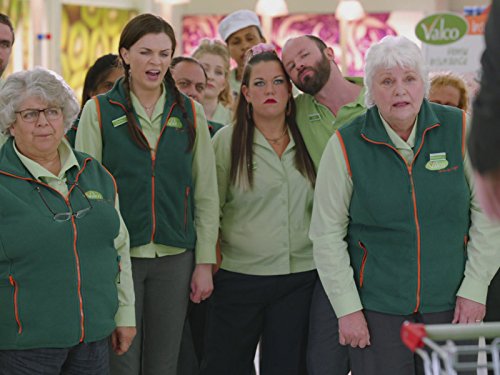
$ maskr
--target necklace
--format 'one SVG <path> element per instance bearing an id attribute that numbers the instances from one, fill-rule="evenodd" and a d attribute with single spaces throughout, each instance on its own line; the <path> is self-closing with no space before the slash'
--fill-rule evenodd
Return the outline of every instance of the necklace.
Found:
<path id="1" fill-rule="evenodd" d="M 153 109 L 156 103 L 152 104 L 151 106 L 147 106 L 141 103 L 144 109 L 149 112 Z"/>
<path id="2" fill-rule="evenodd" d="M 288 133 L 287 130 L 288 130 L 286 126 L 285 125 L 283 132 L 279 137 L 275 138 L 268 138 L 264 135 L 263 135 L 264 137 L 269 143 L 274 144 L 278 144 L 280 140 L 284 138 Z"/>

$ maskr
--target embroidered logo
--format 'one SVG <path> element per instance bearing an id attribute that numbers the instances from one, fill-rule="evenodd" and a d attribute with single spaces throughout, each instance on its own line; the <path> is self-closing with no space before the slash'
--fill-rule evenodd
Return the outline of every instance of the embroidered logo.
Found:
<path id="1" fill-rule="evenodd" d="M 126 115 L 124 115 L 116 119 L 112 120 L 112 125 L 115 127 L 117 127 L 124 124 L 128 122 Z"/>
<path id="2" fill-rule="evenodd" d="M 431 153 L 429 156 L 430 160 L 426 163 L 425 168 L 432 171 L 436 171 L 441 170 L 447 167 L 449 163 L 447 159 L 446 158 L 446 154 L 445 152 L 441 152 L 439 153 Z"/>
<path id="3" fill-rule="evenodd" d="M 176 117 L 170 117 L 167 123 L 167 126 L 170 127 L 176 128 L 178 129 L 182 129 L 183 127 L 183 125 L 180 119 Z"/>
<path id="4" fill-rule="evenodd" d="M 90 191 L 85 192 L 85 196 L 86 195 L 88 199 L 98 200 L 102 200 L 104 199 L 101 193 L 97 191 L 90 190 Z"/>
<path id="5" fill-rule="evenodd" d="M 309 121 L 313 122 L 318 121 L 322 120 L 321 119 L 320 115 L 318 114 L 320 113 L 312 113 L 308 115 Z"/>

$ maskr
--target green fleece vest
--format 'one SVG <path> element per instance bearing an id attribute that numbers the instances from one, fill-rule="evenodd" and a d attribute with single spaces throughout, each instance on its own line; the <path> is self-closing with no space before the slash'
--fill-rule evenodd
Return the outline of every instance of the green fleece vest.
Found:
<path id="1" fill-rule="evenodd" d="M 82 341 L 93 342 L 107 337 L 115 328 L 114 318 L 118 307 L 116 280 L 119 269 L 119 258 L 113 243 L 119 232 L 119 218 L 114 206 L 116 193 L 112 177 L 98 162 L 84 154 L 75 152 L 81 170 L 75 167 L 66 172 L 69 193 L 66 198 L 49 186 L 34 179 L 18 158 L 9 139 L 0 153 L 0 349 L 62 348 L 73 346 Z M 75 212 L 91 206 L 92 207 L 84 217 L 57 222 L 50 210 L 56 213 Z"/>
<path id="2" fill-rule="evenodd" d="M 131 248 L 154 242 L 160 244 L 182 248 L 194 249 L 196 238 L 194 224 L 194 185 L 192 174 L 193 152 L 188 150 L 188 126 L 184 120 L 181 108 L 174 100 L 172 91 L 167 92 L 167 98 L 163 113 L 161 134 L 157 144 L 154 160 L 150 151 L 140 148 L 131 138 L 125 113 L 126 101 L 121 78 L 111 91 L 94 99 L 100 114 L 103 147 L 102 162 L 110 171 L 116 179 L 120 196 L 120 210 L 130 234 Z M 189 119 L 195 125 L 195 116 L 193 103 L 188 97 L 182 96 Z M 138 116 L 134 113 L 138 125 L 140 125 Z"/>
<path id="3" fill-rule="evenodd" d="M 349 210 L 350 218 L 347 239 L 351 261 L 362 302 L 365 309 L 384 313 L 404 315 L 419 311 L 424 313 L 444 311 L 454 309 L 456 294 L 462 280 L 466 257 L 465 251 L 470 220 L 470 191 L 465 177 L 463 164 L 465 116 L 456 108 L 431 104 L 425 99 L 418 116 L 414 162 L 408 166 L 391 141 L 383 126 L 376 107 L 339 130 L 352 175 L 353 191 Z"/>

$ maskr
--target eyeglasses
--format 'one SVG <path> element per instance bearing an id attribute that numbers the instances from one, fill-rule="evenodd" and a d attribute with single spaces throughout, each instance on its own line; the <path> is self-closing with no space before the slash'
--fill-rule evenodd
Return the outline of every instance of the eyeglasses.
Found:
<path id="1" fill-rule="evenodd" d="M 41 198 L 48 210 L 52 213 L 54 221 L 58 222 L 62 222 L 70 220 L 73 216 L 78 219 L 84 218 L 93 207 L 90 201 L 86 195 L 82 190 L 77 183 L 72 184 L 81 192 L 87 202 L 89 206 L 83 209 L 77 211 L 73 211 L 73 207 L 71 206 L 71 202 L 69 202 L 70 208 L 70 212 L 57 213 L 52 210 L 48 204 L 48 203 L 44 197 L 39 186 L 36 186 L 35 189 L 39 194 Z"/>
<path id="2" fill-rule="evenodd" d="M 15 113 L 20 115 L 22 120 L 28 123 L 34 123 L 38 121 L 41 112 L 43 112 L 45 116 L 48 121 L 52 121 L 59 120 L 62 116 L 63 113 L 61 108 L 57 107 L 50 107 L 52 108 L 38 109 L 27 109 L 20 111 L 16 111 Z"/>

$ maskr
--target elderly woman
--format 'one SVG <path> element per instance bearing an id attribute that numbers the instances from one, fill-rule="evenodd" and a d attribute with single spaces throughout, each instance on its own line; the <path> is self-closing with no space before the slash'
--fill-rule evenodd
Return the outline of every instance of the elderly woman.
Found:
<path id="1" fill-rule="evenodd" d="M 404 37 L 386 37 L 367 52 L 365 75 L 367 113 L 341 128 L 328 143 L 319 169 L 310 234 L 314 244 L 314 256 L 320 277 L 339 320 L 340 344 L 350 345 L 352 374 L 414 374 L 419 371 L 413 354 L 403 346 L 399 336 L 401 324 L 406 320 L 428 323 L 474 323 L 483 320 L 488 285 L 499 265 L 497 249 L 500 231 L 489 224 L 478 207 L 465 146 L 466 113 L 456 108 L 430 103 L 425 99 L 428 83 L 424 61 L 418 46 Z"/>
<path id="2" fill-rule="evenodd" d="M 135 334 L 134 296 L 131 275 L 128 233 L 119 214 L 114 178 L 95 160 L 86 155 L 72 150 L 64 137 L 78 113 L 78 103 L 68 85 L 57 74 L 41 68 L 12 74 L 7 80 L 0 94 L 0 130 L 9 137 L 0 151 L 0 250 L 0 371 L 6 374 L 42 373 L 47 374 L 108 374 L 108 338 L 111 334 L 112 349 L 119 354 L 126 352 Z"/>

